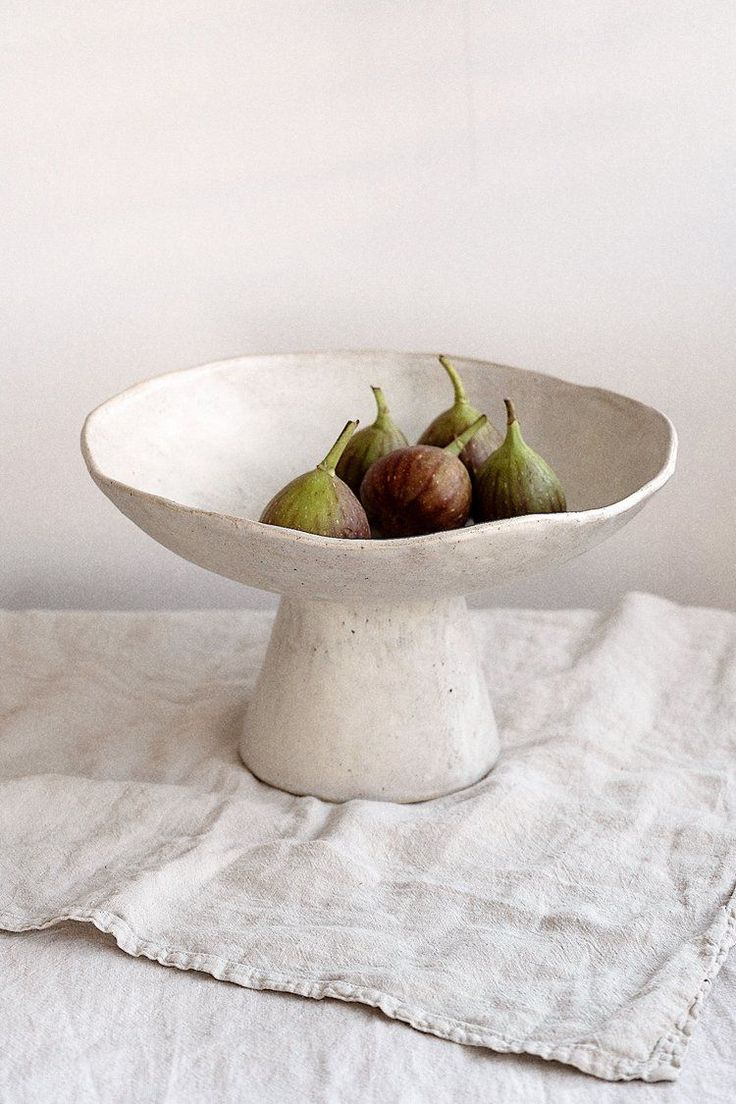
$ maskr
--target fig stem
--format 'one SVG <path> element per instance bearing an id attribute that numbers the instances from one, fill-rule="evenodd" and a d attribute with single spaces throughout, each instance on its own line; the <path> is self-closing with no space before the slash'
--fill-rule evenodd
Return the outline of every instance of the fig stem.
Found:
<path id="1" fill-rule="evenodd" d="M 442 450 L 451 454 L 457 457 L 477 432 L 487 424 L 488 420 L 486 415 L 482 415 L 474 422 L 461 434 Z"/>
<path id="2" fill-rule="evenodd" d="M 507 425 L 510 426 L 514 421 L 518 421 L 515 411 L 513 403 L 510 399 L 505 398 L 504 402 L 507 414 Z"/>
<path id="3" fill-rule="evenodd" d="M 439 360 L 449 376 L 453 386 L 455 397 L 455 406 L 467 402 L 464 386 L 457 371 L 451 361 L 444 355 L 439 355 Z"/>
<path id="4" fill-rule="evenodd" d="M 389 409 L 381 388 L 376 386 L 371 386 L 371 390 L 373 391 L 377 407 L 377 415 L 374 425 L 380 425 L 386 419 L 389 413 Z"/>
<path id="5" fill-rule="evenodd" d="M 359 424 L 358 420 L 352 420 L 347 422 L 344 428 L 335 442 L 325 457 L 320 463 L 316 465 L 317 469 L 324 471 L 334 476 L 336 467 L 347 445 Z"/>

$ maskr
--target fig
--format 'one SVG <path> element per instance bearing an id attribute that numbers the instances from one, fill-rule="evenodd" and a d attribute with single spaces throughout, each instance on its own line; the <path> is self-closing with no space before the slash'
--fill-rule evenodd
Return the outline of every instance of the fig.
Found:
<path id="1" fill-rule="evenodd" d="M 543 458 L 525 443 L 511 400 L 504 399 L 507 415 L 507 432 L 504 442 L 487 460 L 476 477 L 473 510 L 476 523 L 530 514 L 561 512 L 566 510 L 565 494 L 558 478 Z"/>
<path id="2" fill-rule="evenodd" d="M 336 466 L 359 423 L 355 421 L 349 421 L 323 460 L 312 470 L 297 477 L 281 489 L 267 504 L 260 517 L 262 523 L 330 537 L 352 539 L 369 539 L 371 535 L 368 519 L 361 503 L 347 485 L 336 474 Z"/>
<path id="3" fill-rule="evenodd" d="M 362 481 L 368 469 L 374 462 L 395 449 L 409 445 L 406 437 L 395 424 L 392 419 L 381 388 L 372 387 L 377 407 L 377 416 L 372 425 L 358 431 L 350 440 L 341 457 L 336 469 L 337 476 L 347 483 L 353 492 L 358 496 Z"/>
<path id="4" fill-rule="evenodd" d="M 445 448 L 421 444 L 397 449 L 378 460 L 370 467 L 363 480 L 360 495 L 370 522 L 383 537 L 410 537 L 463 527 L 468 519 L 472 501 L 472 486 L 469 474 L 459 456 L 465 446 L 488 423 L 484 414 Z"/>
<path id="5" fill-rule="evenodd" d="M 453 386 L 455 398 L 452 406 L 437 416 L 427 428 L 419 439 L 419 443 L 443 448 L 459 436 L 480 417 L 481 412 L 471 405 L 467 398 L 462 380 L 452 362 L 445 355 L 440 355 L 439 360 L 449 376 Z M 501 434 L 488 420 L 486 425 L 477 433 L 461 452 L 460 458 L 473 478 L 481 466 L 494 450 L 498 448 L 502 440 Z"/>

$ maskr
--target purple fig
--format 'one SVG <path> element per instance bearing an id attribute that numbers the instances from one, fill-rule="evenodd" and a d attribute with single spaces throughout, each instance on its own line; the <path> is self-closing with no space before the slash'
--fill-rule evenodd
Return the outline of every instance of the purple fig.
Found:
<path id="1" fill-rule="evenodd" d="M 444 448 L 421 444 L 398 449 L 376 461 L 368 471 L 361 486 L 361 498 L 370 522 L 383 537 L 410 537 L 463 527 L 468 519 L 472 501 L 472 485 L 467 470 L 458 455 L 476 433 L 482 430 L 488 420 L 482 415 L 475 423 Z"/>

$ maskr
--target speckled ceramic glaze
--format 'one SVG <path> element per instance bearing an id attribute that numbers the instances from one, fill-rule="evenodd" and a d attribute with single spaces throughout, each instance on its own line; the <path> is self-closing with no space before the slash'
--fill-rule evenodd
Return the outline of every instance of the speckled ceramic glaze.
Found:
<path id="1" fill-rule="evenodd" d="M 369 384 L 382 386 L 397 424 L 414 441 L 437 413 L 451 404 L 451 388 L 433 353 L 333 352 L 244 357 L 169 374 L 143 382 L 98 407 L 87 419 L 82 434 L 82 450 L 92 478 L 120 510 L 157 541 L 188 560 L 227 577 L 284 596 L 266 661 L 248 713 L 241 750 L 246 764 L 265 781 L 290 790 L 336 800 L 360 797 L 406 801 L 426 799 L 470 784 L 491 768 L 499 752 L 495 726 L 465 614 L 464 597 L 572 558 L 619 530 L 672 475 L 677 441 L 671 423 L 659 412 L 623 396 L 515 368 L 453 356 L 472 401 L 502 428 L 504 396 L 513 398 L 527 439 L 549 462 L 567 490 L 568 512 L 511 519 L 422 537 L 388 541 L 336 540 L 263 525 L 256 520 L 275 491 L 320 460 L 349 417 L 371 422 L 376 410 Z"/>

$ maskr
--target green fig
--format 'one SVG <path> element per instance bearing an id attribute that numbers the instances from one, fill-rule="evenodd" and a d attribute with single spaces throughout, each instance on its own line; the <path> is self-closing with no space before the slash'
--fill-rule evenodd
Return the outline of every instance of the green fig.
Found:
<path id="1" fill-rule="evenodd" d="M 369 539 L 371 535 L 369 523 L 362 505 L 347 485 L 336 474 L 336 466 L 359 423 L 350 420 L 324 459 L 312 470 L 297 477 L 280 490 L 268 503 L 259 519 L 263 523 L 330 537 L 353 539 Z"/>
<path id="2" fill-rule="evenodd" d="M 504 399 L 507 412 L 507 432 L 504 442 L 487 460 L 476 477 L 474 492 L 474 516 L 476 523 L 530 514 L 561 512 L 566 510 L 565 494 L 558 478 L 542 457 L 524 442 L 512 401 Z"/>
<path id="3" fill-rule="evenodd" d="M 407 439 L 391 418 L 382 390 L 378 387 L 372 387 L 377 407 L 377 415 L 373 424 L 359 431 L 351 438 L 341 457 L 335 472 L 350 488 L 357 495 L 364 477 L 368 469 L 374 462 L 395 449 L 408 445 Z"/>
<path id="4" fill-rule="evenodd" d="M 455 367 L 446 356 L 440 355 L 439 360 L 449 376 L 453 386 L 455 397 L 453 405 L 435 418 L 421 436 L 418 443 L 440 447 L 445 447 L 480 417 L 480 411 L 471 405 L 466 396 L 463 383 Z M 498 430 L 488 421 L 484 427 L 463 450 L 460 457 L 473 478 L 489 455 L 500 445 L 502 437 Z"/>
<path id="5" fill-rule="evenodd" d="M 361 499 L 371 522 L 383 537 L 410 537 L 463 527 L 468 519 L 472 502 L 472 484 L 467 469 L 458 457 L 471 439 L 486 426 L 487 418 L 483 415 L 445 448 L 420 444 L 397 449 L 376 461 L 367 472 L 361 486 Z"/>

